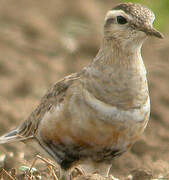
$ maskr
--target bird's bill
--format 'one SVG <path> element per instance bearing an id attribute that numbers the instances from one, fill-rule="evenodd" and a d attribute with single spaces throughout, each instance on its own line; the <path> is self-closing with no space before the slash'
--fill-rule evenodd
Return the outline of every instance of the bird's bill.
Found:
<path id="1" fill-rule="evenodd" d="M 162 38 L 160 39 L 164 38 L 164 35 L 158 31 L 154 28 L 148 28 L 143 30 L 146 34 L 150 36 L 154 36 L 158 38 Z"/>

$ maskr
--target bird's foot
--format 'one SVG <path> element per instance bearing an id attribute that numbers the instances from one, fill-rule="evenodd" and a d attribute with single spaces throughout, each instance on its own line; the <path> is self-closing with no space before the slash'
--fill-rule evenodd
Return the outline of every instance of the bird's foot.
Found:
<path id="1" fill-rule="evenodd" d="M 109 175 L 110 180 L 119 180 L 119 179 L 114 177 L 113 175 Z"/>
<path id="2" fill-rule="evenodd" d="M 68 175 L 67 173 L 66 180 L 71 180 L 79 176 L 85 176 L 85 173 L 82 168 L 78 167 L 75 167 Z"/>

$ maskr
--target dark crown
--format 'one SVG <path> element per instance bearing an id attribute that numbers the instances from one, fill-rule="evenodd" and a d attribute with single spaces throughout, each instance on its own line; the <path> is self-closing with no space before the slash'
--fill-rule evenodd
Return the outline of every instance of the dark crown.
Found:
<path id="1" fill-rule="evenodd" d="M 122 3 L 118 5 L 114 8 L 111 10 L 121 10 L 125 12 L 126 14 L 130 15 L 134 18 L 136 22 L 140 24 L 144 24 L 151 25 L 152 24 L 155 18 L 155 16 L 153 12 L 151 10 L 146 7 L 139 4 L 129 3 Z"/>

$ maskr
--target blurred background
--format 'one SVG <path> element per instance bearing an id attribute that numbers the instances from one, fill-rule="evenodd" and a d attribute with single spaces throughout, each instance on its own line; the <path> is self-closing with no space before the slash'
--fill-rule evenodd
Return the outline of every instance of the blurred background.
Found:
<path id="1" fill-rule="evenodd" d="M 89 64 L 95 56 L 99 48 L 102 36 L 103 21 L 106 12 L 118 3 L 129 1 L 111 0 L 48 0 L 1 0 L 0 5 L 0 135 L 15 127 L 25 120 L 38 104 L 40 99 L 51 85 L 68 74 L 78 71 L 84 66 Z M 156 174 L 167 174 L 169 170 L 169 82 L 169 5 L 169 0 L 136 0 L 130 0 L 130 2 L 139 2 L 151 8 L 156 13 L 156 19 L 154 26 L 166 36 L 163 40 L 153 38 L 148 40 L 143 46 L 142 55 L 147 69 L 151 100 L 151 119 L 145 132 L 138 142 L 135 144 L 131 150 L 113 162 L 112 173 L 118 177 L 124 177 L 133 169 L 139 168 L 148 170 Z M 8 169 L 20 166 L 22 164 L 28 164 L 32 162 L 35 153 L 28 147 L 21 143 L 0 146 L 0 166 Z"/>

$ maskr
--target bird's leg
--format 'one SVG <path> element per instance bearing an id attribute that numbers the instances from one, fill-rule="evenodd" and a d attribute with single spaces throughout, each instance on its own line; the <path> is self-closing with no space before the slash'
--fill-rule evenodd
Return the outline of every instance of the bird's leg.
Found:
<path id="1" fill-rule="evenodd" d="M 84 172 L 87 174 L 92 174 L 96 173 L 101 175 L 105 177 L 108 177 L 109 176 L 109 172 L 111 167 L 111 164 L 100 163 L 96 163 L 87 161 L 85 163 L 84 161 L 82 165 L 79 166 L 84 170 Z"/>
<path id="2" fill-rule="evenodd" d="M 71 171 L 70 175 L 72 178 L 76 177 L 80 175 L 81 177 L 81 175 L 84 176 L 85 176 L 85 173 L 81 167 L 76 167 Z"/>
<path id="3" fill-rule="evenodd" d="M 109 173 L 112 165 L 110 164 L 100 163 L 95 165 L 96 173 L 97 173 L 105 177 L 109 177 Z"/>
<path id="4" fill-rule="evenodd" d="M 66 180 L 71 180 L 80 175 L 81 177 L 81 175 L 84 176 L 85 176 L 85 173 L 82 168 L 81 170 L 81 167 L 76 167 L 73 169 L 71 169 L 67 171 L 64 171 L 64 176 Z"/>

